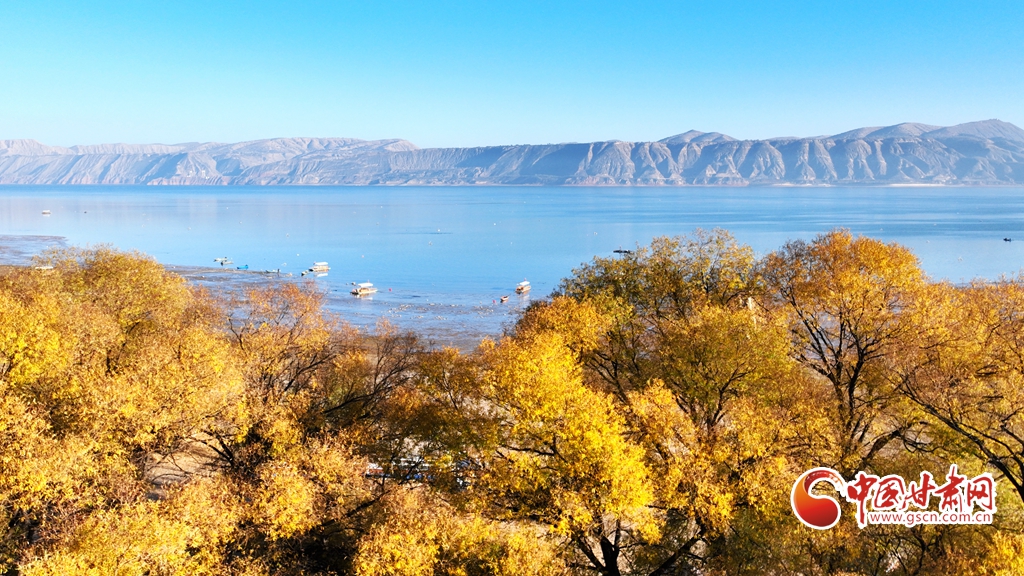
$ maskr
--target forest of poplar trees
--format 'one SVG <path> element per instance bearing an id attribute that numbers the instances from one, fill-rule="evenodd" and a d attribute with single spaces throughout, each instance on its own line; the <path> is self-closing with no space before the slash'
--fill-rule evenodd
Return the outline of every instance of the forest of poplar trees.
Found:
<path id="1" fill-rule="evenodd" d="M 14 575 L 345 575 L 368 576 L 1024 574 L 1024 280 L 1013 278 L 960 285 L 930 280 L 908 249 L 838 230 L 785 245 L 760 259 L 724 231 L 698 231 L 687 237 L 663 238 L 622 257 L 598 258 L 571 272 L 549 299 L 531 305 L 505 335 L 467 351 L 431 346 L 429 338 L 381 324 L 374 330 L 357 330 L 323 308 L 324 296 L 311 284 L 287 282 L 231 296 L 198 289 L 144 255 L 105 248 L 47 252 L 34 267 L 3 267 L 0 277 L 0 573 Z M 952 462 L 970 477 L 989 471 L 999 484 L 998 508 L 993 525 L 858 526 L 848 504 L 835 528 L 819 531 L 803 526 L 790 509 L 790 489 L 803 471 L 824 465 L 851 479 L 858 471 L 915 478 L 924 470 L 941 479 Z"/>

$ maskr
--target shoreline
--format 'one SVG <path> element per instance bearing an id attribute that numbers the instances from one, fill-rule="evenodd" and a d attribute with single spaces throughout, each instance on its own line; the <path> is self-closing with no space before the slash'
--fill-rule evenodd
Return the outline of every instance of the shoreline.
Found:
<path id="1" fill-rule="evenodd" d="M 317 284 L 314 279 L 288 273 L 271 274 L 258 270 L 239 270 L 231 268 L 167 264 L 157 261 L 164 269 L 180 276 L 193 286 L 209 289 L 215 296 L 228 298 L 241 295 L 245 290 L 269 283 L 290 282 L 313 285 L 324 294 L 323 310 L 338 317 L 342 321 L 363 331 L 372 332 L 381 321 L 387 322 L 399 330 L 415 332 L 431 349 L 450 345 L 465 352 L 476 348 L 484 338 L 500 338 L 508 323 L 503 323 L 501 333 L 482 329 L 473 320 L 485 316 L 483 306 L 469 306 L 447 302 L 405 302 L 373 297 L 356 297 L 329 285 Z M 33 235 L 0 235 L 0 266 L 29 267 L 33 265 L 33 259 L 47 249 L 71 248 L 65 237 Z"/>

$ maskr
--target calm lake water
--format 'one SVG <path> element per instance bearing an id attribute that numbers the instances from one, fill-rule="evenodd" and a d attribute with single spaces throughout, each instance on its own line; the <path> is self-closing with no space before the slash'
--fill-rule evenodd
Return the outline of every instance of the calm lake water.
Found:
<path id="1" fill-rule="evenodd" d="M 89 246 L 102 243 L 143 251 L 169 266 L 218 267 L 213 258 L 226 257 L 253 270 L 278 269 L 298 275 L 315 261 L 329 261 L 331 273 L 313 280 L 330 293 L 330 307 L 356 325 L 370 325 L 383 317 L 400 326 L 424 331 L 440 343 L 466 344 L 483 335 L 498 333 L 530 299 L 544 297 L 577 266 L 597 255 L 610 256 L 615 249 L 647 244 L 654 236 L 688 234 L 696 228 L 724 228 L 763 255 L 791 239 L 807 239 L 835 227 L 911 247 L 930 276 L 958 281 L 1018 273 L 1024 263 L 1024 188 L 672 188 L 420 187 L 178 187 L 84 186 L 40 187 L 0 186 L 0 259 L 19 263 L 50 244 Z M 370 281 L 382 291 L 368 299 L 347 295 L 352 283 Z M 516 282 L 529 278 L 534 292 L 525 298 L 512 294 Z M 261 275 L 237 273 L 249 281 L 263 282 Z M 208 272 L 193 270 L 190 277 L 206 276 Z M 508 304 L 494 302 L 511 293 Z"/>

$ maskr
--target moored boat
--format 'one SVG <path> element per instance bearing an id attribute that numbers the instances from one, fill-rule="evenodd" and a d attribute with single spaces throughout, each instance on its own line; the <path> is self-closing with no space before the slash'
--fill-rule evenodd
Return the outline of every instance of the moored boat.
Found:
<path id="1" fill-rule="evenodd" d="M 359 296 L 369 295 L 377 292 L 377 288 L 374 287 L 372 283 L 363 283 L 357 284 L 355 288 L 350 292 L 354 295 Z"/>
<path id="2" fill-rule="evenodd" d="M 327 262 L 314 262 L 313 266 L 306 270 L 301 273 L 302 277 L 308 274 L 314 274 L 318 277 L 322 277 L 327 275 L 327 273 L 330 269 Z"/>
<path id="3" fill-rule="evenodd" d="M 524 294 L 530 291 L 531 287 L 529 281 L 524 280 L 524 281 L 519 283 L 516 287 L 515 292 L 518 294 Z"/>

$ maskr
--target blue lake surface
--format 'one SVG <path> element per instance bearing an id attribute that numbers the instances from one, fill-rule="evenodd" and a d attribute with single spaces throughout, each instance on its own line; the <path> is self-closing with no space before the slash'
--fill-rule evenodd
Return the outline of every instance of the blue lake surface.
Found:
<path id="1" fill-rule="evenodd" d="M 110 244 L 118 248 L 140 250 L 171 266 L 217 266 L 212 259 L 224 256 L 253 270 L 278 269 L 298 275 L 315 261 L 329 261 L 331 272 L 314 280 L 330 294 L 330 307 L 354 324 L 369 325 L 384 317 L 402 327 L 421 330 L 440 341 L 465 344 L 480 336 L 498 334 L 530 299 L 546 296 L 573 268 L 597 255 L 610 256 L 613 250 L 647 244 L 655 236 L 688 234 L 696 228 L 725 228 L 762 255 L 795 238 L 809 239 L 834 227 L 911 247 L 930 276 L 958 281 L 1018 273 L 1024 263 L 1024 188 L 912 187 L 869 188 L 453 187 L 262 187 L 0 186 L 0 233 L 8 262 L 19 257 L 15 248 L 36 250 L 53 241 L 25 238 L 31 236 L 61 237 L 66 245 Z M 535 287 L 529 297 L 511 297 L 507 305 L 494 302 L 525 278 Z M 370 281 L 382 291 L 369 299 L 348 296 L 351 283 Z"/>

